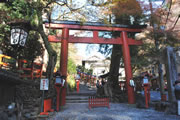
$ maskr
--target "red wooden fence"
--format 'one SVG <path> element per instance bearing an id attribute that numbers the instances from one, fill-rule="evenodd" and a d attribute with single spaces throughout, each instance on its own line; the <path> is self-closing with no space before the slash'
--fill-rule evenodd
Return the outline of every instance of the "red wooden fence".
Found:
<path id="1" fill-rule="evenodd" d="M 25 77 L 29 78 L 33 80 L 35 78 L 41 78 L 42 74 L 42 70 L 43 64 L 34 62 L 29 62 L 25 60 L 19 60 L 18 63 L 18 68 L 19 70 L 23 70 L 25 72 L 21 74 L 21 77 L 25 78 L 23 77 Z"/>
<path id="2" fill-rule="evenodd" d="M 109 102 L 109 98 L 107 97 L 100 97 L 90 96 L 88 100 L 89 104 L 89 109 L 91 109 L 93 107 L 106 107 L 110 108 Z"/>

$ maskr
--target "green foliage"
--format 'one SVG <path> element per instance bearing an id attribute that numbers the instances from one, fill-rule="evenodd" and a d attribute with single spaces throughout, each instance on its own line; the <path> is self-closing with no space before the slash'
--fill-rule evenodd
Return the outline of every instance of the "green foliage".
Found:
<path id="1" fill-rule="evenodd" d="M 43 51 L 43 47 L 39 41 L 38 42 L 39 38 L 40 38 L 38 33 L 34 32 L 33 31 L 29 32 L 28 39 L 24 48 L 23 49 L 10 46 L 10 29 L 9 22 L 29 21 L 34 22 L 32 21 L 36 20 L 34 16 L 38 17 L 37 16 L 37 10 L 33 8 L 29 2 L 25 0 L 13 0 L 13 2 L 9 4 L 4 4 L 4 6 L 1 6 L 0 11 L 2 13 L 4 13 L 2 18 L 1 16 L 0 32 L 0 46 L 3 53 L 14 58 L 18 58 L 17 57 L 29 60 L 33 60 L 34 59 L 38 56 L 42 55 Z"/>
<path id="2" fill-rule="evenodd" d="M 131 63 L 133 72 L 134 72 L 139 69 L 141 69 L 148 66 L 150 64 L 152 64 L 152 61 L 150 61 L 148 55 L 144 53 L 139 53 L 139 51 L 143 51 L 143 47 L 144 48 L 147 50 L 147 47 L 149 47 L 149 46 L 145 47 L 147 45 L 143 46 L 145 45 L 141 46 L 130 46 L 130 51 L 131 59 Z"/>
<path id="3" fill-rule="evenodd" d="M 8 15 L 10 15 L 12 19 L 21 19 L 25 20 L 30 21 L 31 25 L 37 27 L 38 27 L 39 23 L 39 18 L 37 9 L 36 9 L 33 7 L 27 2 L 23 0 L 16 0 L 13 2 L 13 6 L 11 10 L 12 12 Z M 39 12 L 41 12 L 40 10 Z"/>
<path id="4" fill-rule="evenodd" d="M 23 0 L 14 0 L 11 4 L 7 4 L 4 6 L 3 6 L 1 10 L 3 10 L 7 12 L 7 16 L 9 16 L 8 22 L 9 21 L 10 21 L 18 19 L 26 20 L 30 20 L 30 18 L 33 13 L 32 7 L 30 5 L 27 1 Z"/>
<path id="5" fill-rule="evenodd" d="M 56 35 L 56 30 L 50 29 L 49 30 L 49 35 Z"/>
<path id="6" fill-rule="evenodd" d="M 139 3 L 135 0 L 117 0 L 113 2 L 115 3 L 114 6 L 112 8 L 112 12 L 115 16 L 115 21 L 117 24 L 134 25 L 140 25 L 144 19 L 144 16 L 143 11 Z M 144 53 L 140 53 L 138 52 L 142 50 L 140 49 L 146 50 L 147 48 L 145 47 L 151 47 L 149 46 L 130 46 L 131 63 L 133 72 L 138 69 L 148 66 L 148 64 L 150 64 L 149 58 L 147 54 L 146 54 L 147 56 L 144 55 Z M 106 55 L 108 55 L 112 53 L 112 46 L 108 45 L 100 45 L 99 50 L 102 53 Z M 122 48 L 121 50 L 120 48 L 119 53 L 121 56 L 120 61 L 121 67 L 124 67 L 124 65 L 125 64 L 121 63 L 123 59 L 122 52 Z M 128 33 L 128 37 L 134 39 L 135 35 L 135 33 Z M 118 32 L 114 32 L 113 35 L 115 37 L 119 36 L 121 34 Z M 117 63 L 113 63 L 111 64 L 115 64 Z"/>
<path id="7" fill-rule="evenodd" d="M 31 19 L 30 22 L 31 20 L 31 25 L 37 27 L 39 26 L 39 18 L 36 10 L 34 10 L 32 17 L 31 15 Z"/>
<path id="8" fill-rule="evenodd" d="M 69 75 L 68 74 L 67 83 L 71 91 L 73 91 L 76 87 L 76 82 L 73 75 Z"/>
<path id="9" fill-rule="evenodd" d="M 6 38 L 7 40 L 9 35 L 10 37 L 10 27 L 8 25 L 4 24 L 0 24 L 0 41 L 2 45 L 2 40 L 3 42 Z"/>
<path id="10" fill-rule="evenodd" d="M 75 63 L 72 58 L 69 57 L 68 60 L 67 72 L 68 71 L 67 83 L 71 91 L 73 91 L 75 89 L 76 85 L 75 80 L 73 74 L 77 73 L 76 72 L 76 67 Z M 57 60 L 56 69 L 58 70 L 60 67 L 59 62 L 60 64 L 60 52 L 61 46 L 60 48 L 60 43 L 51 43 L 52 46 L 55 51 L 56 51 L 57 55 Z M 54 30 L 52 33 L 54 34 Z"/>
<path id="11" fill-rule="evenodd" d="M 43 49 L 42 42 L 41 44 L 39 40 L 40 38 L 40 37 L 38 33 L 37 32 L 33 32 L 33 31 L 29 33 L 29 36 L 27 41 L 26 46 L 23 50 L 22 52 L 24 52 L 20 54 L 22 58 L 23 57 L 24 57 L 29 60 L 33 60 L 38 56 L 42 56 L 44 52 L 44 47 Z"/>
<path id="12" fill-rule="evenodd" d="M 51 43 L 52 46 L 55 51 L 56 51 L 57 55 L 57 60 L 56 69 L 59 69 L 60 67 L 59 62 L 60 64 L 60 52 L 61 46 L 60 48 L 60 43 Z M 69 57 L 68 60 L 68 64 L 67 68 L 68 66 L 67 70 L 68 68 L 68 73 L 71 74 L 77 73 L 76 72 L 76 66 L 74 60 L 73 62 L 73 58 Z"/>
<path id="13" fill-rule="evenodd" d="M 3 6 L 0 2 L 0 15 L 1 13 L 0 19 L 0 23 L 9 25 L 17 23 L 26 23 L 24 22 L 31 23 L 27 26 L 31 32 L 34 31 L 37 33 L 30 33 L 28 40 L 24 49 L 22 49 L 10 46 L 9 42 L 10 36 L 10 31 L 9 31 L 3 35 L 0 34 L 0 39 L 2 44 L 0 45 L 3 52 L 12 57 L 17 58 L 17 56 L 20 58 L 32 60 L 36 57 L 40 55 L 42 55 L 43 49 L 41 44 L 38 40 L 39 38 L 39 34 L 40 34 L 44 42 L 46 48 L 48 52 L 50 58 L 52 57 L 55 58 L 55 59 L 49 59 L 48 63 L 47 72 L 47 77 L 52 78 L 52 66 L 54 69 L 54 63 L 56 63 L 56 54 L 55 53 L 50 45 L 48 41 L 48 39 L 43 29 L 43 15 L 46 15 L 50 10 L 53 5 L 56 1 L 48 0 L 11 0 L 10 3 L 3 4 Z M 35 34 L 33 35 L 31 37 L 31 34 Z M 1 29 L 0 32 L 1 34 Z"/>
<path id="14" fill-rule="evenodd" d="M 43 46 L 42 45 L 39 40 L 40 37 L 38 33 L 31 31 L 33 32 L 29 32 L 29 35 L 24 48 L 18 48 L 14 46 L 11 46 L 10 43 L 10 32 L 8 32 L 4 33 L 4 36 L 0 37 L 0 41 L 1 39 L 0 44 L 1 42 L 0 47 L 4 54 L 12 57 L 16 59 L 17 59 L 17 55 L 20 58 L 30 60 L 34 60 L 37 56 L 41 56 L 43 54 L 44 50 Z M 2 29 L 4 28 L 0 29 L 0 30 L 4 30 Z"/>
<path id="15" fill-rule="evenodd" d="M 75 74 L 76 72 L 76 66 L 73 60 L 71 59 L 72 58 L 68 59 L 68 73 L 71 74 Z"/>
<path id="16" fill-rule="evenodd" d="M 60 43 L 50 43 L 50 44 L 55 52 L 56 52 L 57 56 L 57 60 L 55 68 L 57 69 L 60 68 L 60 63 L 59 65 L 60 61 L 60 51 L 61 47 Z"/>
<path id="17" fill-rule="evenodd" d="M 75 68 L 80 72 L 82 72 L 88 74 L 92 74 L 93 72 L 93 70 L 92 69 L 88 69 L 83 66 L 79 65 Z"/>

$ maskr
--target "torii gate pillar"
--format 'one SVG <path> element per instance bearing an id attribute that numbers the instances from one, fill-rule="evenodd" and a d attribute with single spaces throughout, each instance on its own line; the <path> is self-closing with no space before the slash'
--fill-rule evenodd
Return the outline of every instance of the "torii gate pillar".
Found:
<path id="1" fill-rule="evenodd" d="M 130 52 L 128 42 L 127 32 L 123 31 L 122 30 L 121 35 L 123 43 L 122 47 L 124 59 L 125 70 L 126 78 L 126 86 L 128 94 L 128 103 L 131 104 L 135 104 L 134 91 L 133 87 L 130 86 L 130 79 L 132 79 L 132 74 L 131 63 Z"/>
<path id="2" fill-rule="evenodd" d="M 69 30 L 68 28 L 63 28 L 62 31 L 62 35 L 61 48 L 60 63 L 60 71 L 61 75 L 67 77 L 67 70 L 68 56 L 68 44 Z M 61 98 L 62 96 L 61 101 L 61 105 L 65 105 L 66 103 L 66 83 L 65 81 L 64 87 L 62 89 L 62 93 Z M 65 80 L 67 79 L 66 77 Z"/>

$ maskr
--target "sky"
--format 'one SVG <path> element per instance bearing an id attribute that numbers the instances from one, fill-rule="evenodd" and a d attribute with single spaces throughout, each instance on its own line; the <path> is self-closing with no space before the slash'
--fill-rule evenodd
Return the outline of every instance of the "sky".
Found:
<path id="1" fill-rule="evenodd" d="M 83 59 L 87 59 L 92 56 L 96 55 L 102 58 L 106 57 L 105 56 L 98 52 L 98 47 L 99 49 L 98 45 L 99 46 L 98 44 L 88 44 L 80 43 L 76 43 L 75 46 L 76 46 L 78 51 L 78 55 L 83 57 Z M 78 38 L 79 36 L 82 37 L 93 37 L 93 33 L 88 31 L 86 32 L 80 33 L 79 32 L 78 30 L 70 30 L 70 35 L 72 35 L 76 34 L 76 32 L 80 34 L 78 34 L 77 34 Z M 88 45 L 90 49 L 89 50 L 87 49 Z"/>
<path id="2" fill-rule="evenodd" d="M 82 44 L 78 43 L 74 45 L 78 48 L 78 55 L 82 56 L 84 60 L 85 59 L 89 59 L 88 58 L 95 55 L 101 58 L 105 58 L 105 56 L 98 52 L 98 46 L 100 45 L 96 44 L 92 45 L 94 46 L 91 50 L 91 52 L 90 52 L 86 50 L 88 45 L 89 44 Z"/>
<path id="3" fill-rule="evenodd" d="M 88 56 L 87 57 L 88 53 L 86 53 L 86 48 L 88 44 L 84 44 L 78 43 L 74 45 L 77 47 L 78 51 L 78 55 L 83 57 L 83 59 L 87 58 Z"/>

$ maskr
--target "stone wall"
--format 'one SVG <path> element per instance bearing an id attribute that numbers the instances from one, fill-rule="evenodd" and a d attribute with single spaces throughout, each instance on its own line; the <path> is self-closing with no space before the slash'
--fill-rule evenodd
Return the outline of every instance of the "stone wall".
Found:
<path id="1" fill-rule="evenodd" d="M 15 92 L 15 86 L 14 85 L 3 82 L 0 81 L 0 106 L 1 106 L 11 103 L 13 100 L 14 102 Z"/>

